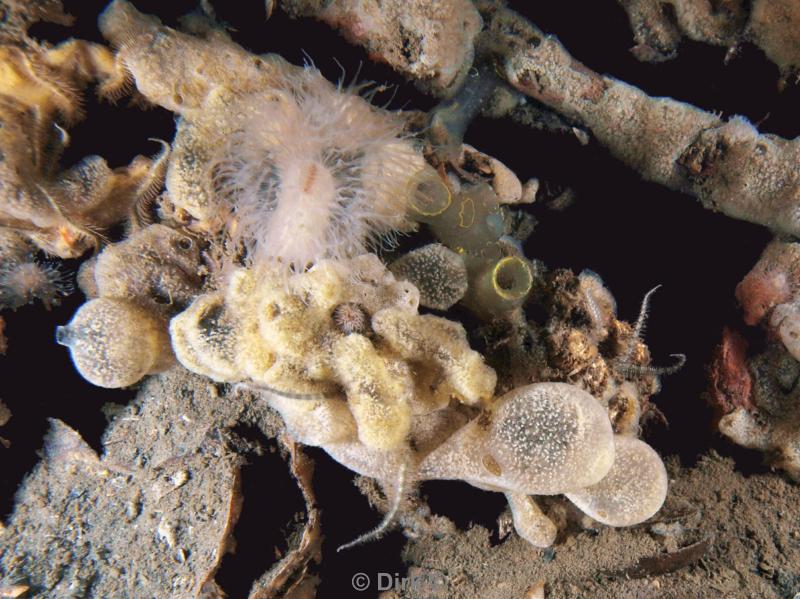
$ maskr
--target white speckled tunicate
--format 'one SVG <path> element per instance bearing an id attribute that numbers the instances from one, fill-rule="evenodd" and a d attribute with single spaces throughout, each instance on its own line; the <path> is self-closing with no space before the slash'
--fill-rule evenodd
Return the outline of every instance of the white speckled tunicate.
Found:
<path id="1" fill-rule="evenodd" d="M 576 492 L 565 494 L 569 499 L 584 512 L 599 522 L 612 526 L 628 526 L 640 523 L 654 515 L 662 506 L 667 494 L 668 479 L 665 467 L 659 455 L 648 445 L 642 441 L 628 436 L 617 435 L 614 439 L 616 450 L 616 458 L 610 471 L 599 483 Z"/>
<path id="2" fill-rule="evenodd" d="M 612 429 L 606 412 L 596 399 L 578 387 L 563 383 L 538 383 L 517 389 L 499 398 L 490 410 L 469 423 L 423 460 L 421 470 L 424 478 L 462 479 L 479 487 L 535 495 L 560 494 L 595 484 L 608 473 L 614 460 L 614 446 Z"/>
<path id="3" fill-rule="evenodd" d="M 100 298 L 89 301 L 80 308 L 70 323 L 57 329 L 57 342 L 69 347 L 75 367 L 86 380 L 98 386 L 109 388 L 120 388 L 134 384 L 147 374 L 163 370 L 173 362 L 165 323 L 152 313 L 131 302 L 107 298 Z"/>
<path id="4" fill-rule="evenodd" d="M 447 310 L 462 299 L 468 288 L 467 272 L 465 262 L 462 256 L 441 244 L 429 244 L 405 254 L 391 264 L 389 268 L 398 278 L 410 281 L 420 291 L 420 305 L 438 310 Z"/>

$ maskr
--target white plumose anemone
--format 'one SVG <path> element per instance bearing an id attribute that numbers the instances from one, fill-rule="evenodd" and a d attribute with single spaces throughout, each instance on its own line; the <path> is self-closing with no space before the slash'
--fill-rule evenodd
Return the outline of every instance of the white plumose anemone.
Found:
<path id="1" fill-rule="evenodd" d="M 404 122 L 401 115 L 376 108 L 356 94 L 331 84 L 315 69 L 307 68 L 298 73 L 286 76 L 286 88 L 249 96 L 230 108 L 244 113 L 241 127 L 231 135 L 213 163 L 215 191 L 232 212 L 230 236 L 247 250 L 247 262 L 257 267 L 278 262 L 288 268 L 300 270 L 324 258 L 341 259 L 361 254 L 396 231 L 410 230 L 414 226 L 405 216 L 415 177 L 426 168 L 424 159 L 411 140 L 403 135 Z"/>

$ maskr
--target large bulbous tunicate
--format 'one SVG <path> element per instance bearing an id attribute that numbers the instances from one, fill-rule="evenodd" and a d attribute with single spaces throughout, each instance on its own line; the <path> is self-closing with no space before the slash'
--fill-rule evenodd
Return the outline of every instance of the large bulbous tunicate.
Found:
<path id="1" fill-rule="evenodd" d="M 614 443 L 611 425 L 605 410 L 595 398 L 573 385 L 552 382 L 534 384 L 516 389 L 499 398 L 491 407 L 465 426 L 423 460 L 421 467 L 422 478 L 462 479 L 482 488 L 536 495 L 560 494 L 592 485 L 600 481 L 610 470 L 614 461 Z"/>
<path id="2" fill-rule="evenodd" d="M 640 523 L 654 515 L 662 506 L 666 497 L 668 484 L 667 472 L 659 455 L 648 445 L 642 441 L 633 437 L 618 434 L 615 438 L 615 459 L 611 470 L 599 483 L 565 495 L 584 512 L 599 522 L 612 526 L 628 526 Z"/>
<path id="3" fill-rule="evenodd" d="M 75 367 L 85 379 L 98 386 L 109 388 L 118 388 L 132 385 L 148 374 L 161 371 L 174 362 L 165 323 L 156 315 L 131 302 L 107 298 L 99 298 L 87 302 L 78 310 L 68 325 L 57 327 L 57 342 L 69 348 Z"/>

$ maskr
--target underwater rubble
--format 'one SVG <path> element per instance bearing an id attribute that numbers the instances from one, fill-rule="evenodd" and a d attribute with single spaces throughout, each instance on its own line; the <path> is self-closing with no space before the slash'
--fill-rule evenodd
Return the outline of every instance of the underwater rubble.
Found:
<path id="1" fill-rule="evenodd" d="M 110 390 L 138 386 L 136 399 L 113 413 L 99 452 L 63 421 L 52 419 L 40 461 L 19 489 L 14 510 L 0 530 L 0 596 L 147 596 L 224 597 L 216 574 L 235 544 L 233 531 L 242 509 L 241 472 L 248 460 L 263 459 L 265 443 L 287 463 L 306 515 L 294 520 L 278 559 L 253 584 L 249 597 L 314 597 L 323 539 L 308 448 L 318 448 L 353 474 L 384 519 L 367 533 L 356 529 L 338 552 L 370 543 L 399 527 L 410 540 L 404 555 L 413 567 L 458 568 L 421 551 L 422 543 L 460 543 L 425 505 L 426 481 L 460 481 L 506 499 L 505 526 L 531 551 L 563 551 L 584 530 L 610 543 L 644 527 L 667 540 L 636 545 L 636 560 L 601 567 L 610 580 L 675 571 L 715 552 L 700 522 L 671 503 L 669 487 L 680 477 L 703 476 L 665 459 L 641 437 L 645 423 L 662 416 L 651 399 L 687 359 L 677 352 L 669 365 L 653 358 L 643 336 L 655 287 L 643 296 L 636 321 L 621 320 L 613 292 L 596 272 L 555 267 L 526 252 L 539 226 L 527 208 L 544 192 L 535 178 L 523 182 L 504 162 L 464 142 L 470 123 L 481 115 L 501 119 L 527 109 L 528 124 L 596 143 L 643 179 L 696 198 L 708 209 L 767 228 L 777 236 L 736 290 L 747 326 L 761 325 L 768 347 L 753 356 L 739 332 L 728 329 L 708 372 L 719 431 L 738 445 L 759 450 L 796 480 L 800 475 L 800 438 L 795 385 L 800 369 L 796 292 L 800 189 L 800 142 L 761 132 L 743 117 L 727 117 L 669 98 L 660 98 L 580 64 L 561 42 L 497 0 L 443 0 L 433 13 L 429 2 L 387 3 L 380 10 L 350 3 L 285 0 L 277 8 L 293 18 L 312 17 L 336 29 L 440 102 L 427 112 L 375 106 L 371 85 L 328 81 L 313 64 L 294 65 L 277 54 L 256 54 L 238 44 L 207 6 L 171 27 L 124 0 L 113 0 L 98 17 L 98 29 L 108 44 L 72 39 L 54 45 L 34 40 L 26 31 L 38 19 L 69 23 L 58 2 L 11 3 L 0 51 L 0 306 L 11 311 L 39 299 L 47 308 L 76 291 L 57 260 L 83 259 L 75 280 L 86 300 L 54 334 L 85 381 Z M 674 22 L 647 1 L 619 3 L 630 17 L 641 61 L 672 59 L 682 36 L 730 48 L 751 40 L 779 67 L 784 84 L 797 74 L 791 3 L 730 3 L 723 14 L 706 15 L 698 3 L 673 1 Z M 59 164 L 73 126 L 84 117 L 82 96 L 92 89 L 103 102 L 129 98 L 173 113 L 177 132 L 157 153 L 114 169 L 101 156 L 88 156 L 68 169 Z M 490 548 L 478 526 L 469 532 L 481 559 L 504 560 L 509 549 Z M 451 579 L 460 596 L 483 596 L 477 577 L 468 589 Z M 243 425 L 258 431 L 259 442 L 236 434 Z M 530 580 L 528 596 L 543 596 L 545 585 Z M 791 483 L 763 481 L 787 497 Z M 726 481 L 731 467 L 707 459 Z M 646 557 L 665 548 L 671 559 Z"/>

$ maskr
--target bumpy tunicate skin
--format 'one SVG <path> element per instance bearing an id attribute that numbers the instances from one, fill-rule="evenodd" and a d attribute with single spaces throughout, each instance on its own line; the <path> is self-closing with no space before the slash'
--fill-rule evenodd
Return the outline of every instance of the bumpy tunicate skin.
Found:
<path id="1" fill-rule="evenodd" d="M 735 116 L 725 121 L 718 115 L 669 98 L 651 97 L 636 87 L 596 73 L 573 58 L 555 36 L 546 36 L 518 16 L 513 26 L 499 21 L 497 45 L 505 48 L 504 76 L 512 86 L 586 129 L 617 158 L 638 171 L 644 178 L 696 196 L 705 207 L 738 219 L 763 225 L 778 233 L 796 236 L 800 233 L 800 222 L 796 208 L 800 194 L 800 172 L 796 167 L 800 158 L 800 139 L 785 139 L 769 134 L 762 134 L 745 118 Z M 768 0 L 764 4 L 777 4 Z"/>
<path id="2" fill-rule="evenodd" d="M 614 440 L 615 448 L 615 456 L 614 463 L 610 471 L 599 483 L 565 495 L 584 512 L 599 522 L 612 526 L 630 526 L 645 521 L 656 513 L 663 504 L 667 494 L 668 476 L 662 460 L 650 446 L 638 439 L 629 436 L 617 435 Z"/>
<path id="3" fill-rule="evenodd" d="M 238 93 L 247 93 L 267 89 L 279 73 L 269 60 L 259 59 L 233 42 L 222 31 L 210 31 L 207 37 L 190 35 L 162 25 L 158 18 L 140 12 L 127 0 L 113 0 L 98 18 L 98 26 L 102 34 L 111 44 L 119 49 L 117 56 L 134 79 L 137 90 L 151 102 L 180 115 L 194 115 L 206 108 L 206 104 L 226 90 L 232 90 Z"/>
<path id="4" fill-rule="evenodd" d="M 410 431 L 411 419 L 410 405 L 413 400 L 413 386 L 409 368 L 399 360 L 394 361 L 381 354 L 366 336 L 351 333 L 337 339 L 333 346 L 333 368 L 347 395 L 349 405 L 355 419 L 359 424 L 360 439 L 367 445 L 379 449 L 393 449 L 401 445 Z M 386 426 L 386 422 L 391 422 L 391 426 Z"/>
<path id="5" fill-rule="evenodd" d="M 408 280 L 420 290 L 420 305 L 439 310 L 447 310 L 460 300 L 468 289 L 467 271 L 463 258 L 456 253 L 440 244 L 431 244 L 409 252 L 391 264 L 389 268 L 398 278 Z"/>
<path id="6" fill-rule="evenodd" d="M 452 478 L 463 479 L 479 487 L 497 490 L 511 490 L 533 495 L 559 494 L 591 485 L 601 480 L 611 467 L 614 459 L 613 432 L 606 412 L 595 398 L 574 386 L 562 383 L 539 383 L 516 389 L 497 399 L 491 409 L 468 424 L 423 461 L 421 468 L 424 478 Z"/>
<path id="7" fill-rule="evenodd" d="M 793 0 L 753 0 L 747 34 L 764 52 L 768 58 L 777 64 L 785 80 L 800 72 L 800 4 Z"/>
<path id="8" fill-rule="evenodd" d="M 716 45 L 732 47 L 739 43 L 749 9 L 743 0 L 732 0 L 719 5 L 703 0 L 669 0 L 662 2 L 654 0 L 627 0 L 619 3 L 627 13 L 635 37 L 636 45 L 630 50 L 640 60 L 650 62 L 660 62 L 674 58 L 683 37 Z"/>
<path id="9" fill-rule="evenodd" d="M 120 388 L 136 383 L 146 374 L 161 371 L 172 363 L 172 355 L 162 322 L 159 317 L 133 303 L 109 298 L 99 298 L 90 301 L 81 307 L 68 325 L 57 328 L 57 341 L 69 348 L 74 364 L 82 376 L 93 384 L 108 388 Z"/>
<path id="10" fill-rule="evenodd" d="M 581 488 L 600 478 L 608 471 L 614 458 L 613 449 L 609 451 L 611 428 L 606 412 L 595 398 L 569 385 L 561 383 L 549 383 L 515 390 L 505 396 L 503 402 L 495 409 L 489 434 L 489 449 L 507 478 L 523 481 L 533 474 L 537 481 L 534 485 L 536 494 L 561 493 L 568 489 Z"/>
<path id="11" fill-rule="evenodd" d="M 470 349 L 463 326 L 440 317 L 417 314 L 419 295 L 415 287 L 406 281 L 398 281 L 372 253 L 348 260 L 318 262 L 311 270 L 285 278 L 281 269 L 259 277 L 249 268 L 232 272 L 225 290 L 200 295 L 189 308 L 171 320 L 170 330 L 173 347 L 180 362 L 190 370 L 226 382 L 241 382 L 296 397 L 301 401 L 344 394 L 357 425 L 359 440 L 370 448 L 394 451 L 405 444 L 413 413 L 426 413 L 445 407 L 453 399 L 468 406 L 491 400 L 497 376 L 478 353 Z M 360 322 L 358 331 L 342 324 L 343 308 L 356 313 Z"/>
<path id="12" fill-rule="evenodd" d="M 200 258 L 197 241 L 190 235 L 160 224 L 153 224 L 134 234 L 122 242 L 109 246 L 98 256 L 94 270 L 95 293 L 103 297 L 111 297 L 133 301 L 166 316 L 185 307 L 200 290 Z"/>
<path id="13" fill-rule="evenodd" d="M 442 395 L 451 396 L 468 405 L 486 404 L 492 397 L 496 383 L 496 376 L 493 370 L 485 364 L 482 355 L 470 349 L 464 327 L 460 324 L 432 315 L 407 314 L 395 308 L 387 308 L 375 314 L 372 319 L 372 328 L 392 350 L 402 358 L 412 363 L 427 363 L 428 367 L 439 368 L 444 375 L 444 380 L 435 385 L 441 389 L 436 403 L 442 404 Z"/>

